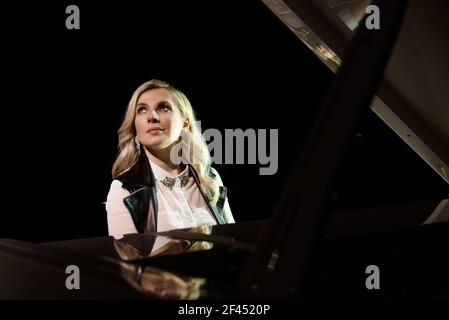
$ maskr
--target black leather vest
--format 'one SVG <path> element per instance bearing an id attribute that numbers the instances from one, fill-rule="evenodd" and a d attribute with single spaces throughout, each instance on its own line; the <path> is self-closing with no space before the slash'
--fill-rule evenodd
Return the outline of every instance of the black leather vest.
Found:
<path id="1" fill-rule="evenodd" d="M 130 213 L 137 231 L 140 233 L 153 233 L 157 232 L 157 216 L 158 209 L 155 179 L 147 156 L 143 153 L 140 157 L 137 163 L 132 166 L 129 170 L 119 175 L 116 179 L 122 182 L 122 187 L 129 191 L 131 194 L 123 199 L 125 205 Z M 201 186 L 196 170 L 189 164 L 190 171 L 205 201 L 218 224 L 222 224 L 226 223 L 223 213 L 223 209 L 227 194 L 227 189 L 223 186 L 219 186 L 219 196 L 216 206 L 212 205 L 208 200 Z M 214 174 L 211 170 L 210 177 L 215 178 Z"/>

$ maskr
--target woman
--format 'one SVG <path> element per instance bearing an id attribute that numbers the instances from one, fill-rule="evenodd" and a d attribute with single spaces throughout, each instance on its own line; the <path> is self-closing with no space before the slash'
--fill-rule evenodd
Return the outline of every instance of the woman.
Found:
<path id="1" fill-rule="evenodd" d="M 109 234 L 114 235 L 160 232 L 169 230 L 234 222 L 227 198 L 227 192 L 216 170 L 210 167 L 210 155 L 202 134 L 197 127 L 193 110 L 187 97 L 177 89 L 160 80 L 151 80 L 141 85 L 132 96 L 122 124 L 118 131 L 119 139 L 118 148 L 119 152 L 112 169 L 113 180 L 107 198 L 106 205 Z"/>

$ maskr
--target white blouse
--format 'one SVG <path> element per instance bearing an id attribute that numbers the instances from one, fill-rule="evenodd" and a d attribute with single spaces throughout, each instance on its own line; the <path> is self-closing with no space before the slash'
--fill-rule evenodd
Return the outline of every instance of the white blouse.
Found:
<path id="1" fill-rule="evenodd" d="M 189 172 L 189 166 L 177 176 L 172 175 L 151 161 L 149 159 L 156 181 L 156 186 L 158 206 L 158 217 L 157 230 L 160 232 L 176 229 L 190 228 L 202 225 L 215 225 L 216 222 L 191 174 Z M 109 234 L 115 236 L 137 232 L 130 214 L 123 202 L 124 198 L 130 195 L 129 191 L 121 187 L 122 183 L 118 180 L 113 180 L 107 198 L 106 205 Z M 234 222 L 227 201 L 224 209 L 226 209 L 230 222 Z M 221 185 L 221 179 L 219 181 Z"/>

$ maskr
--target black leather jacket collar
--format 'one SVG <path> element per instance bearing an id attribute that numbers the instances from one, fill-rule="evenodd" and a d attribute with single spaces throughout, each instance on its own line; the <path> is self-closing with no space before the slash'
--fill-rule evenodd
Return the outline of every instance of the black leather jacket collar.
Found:
<path id="1" fill-rule="evenodd" d="M 138 161 L 127 171 L 119 175 L 116 179 L 122 182 L 122 187 L 128 190 L 131 194 L 127 197 L 123 199 L 124 203 L 131 215 L 136 228 L 139 233 L 153 233 L 157 232 L 157 211 L 158 213 L 157 196 L 155 182 L 155 178 L 149 160 L 143 151 Z M 223 208 L 227 193 L 225 186 L 220 186 L 219 193 L 219 198 L 215 207 L 208 200 L 201 186 L 196 170 L 189 164 L 190 171 L 202 195 L 218 224 L 225 223 L 223 216 Z M 214 172 L 210 172 L 210 177 L 215 178 Z"/>

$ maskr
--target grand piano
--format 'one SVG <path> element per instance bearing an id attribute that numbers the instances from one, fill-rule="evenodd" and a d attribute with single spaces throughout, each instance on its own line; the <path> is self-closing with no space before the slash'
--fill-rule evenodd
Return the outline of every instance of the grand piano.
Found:
<path id="1" fill-rule="evenodd" d="M 307 144 L 296 164 L 274 211 L 271 219 L 164 232 L 155 234 L 131 234 L 114 237 L 99 237 L 37 244 L 11 239 L 0 239 L 0 299 L 224 299 L 267 298 L 271 299 L 304 298 L 449 298 L 449 252 L 445 246 L 449 241 L 449 200 L 346 211 L 332 211 L 328 205 L 334 182 L 341 161 L 362 112 L 370 108 L 443 179 L 449 184 L 449 65 L 446 58 L 449 23 L 444 17 L 449 16 L 449 5 L 442 1 L 383 1 L 295 0 L 264 0 L 265 5 L 337 75 L 321 108 Z M 376 7 L 378 11 L 379 28 L 376 28 Z"/>

